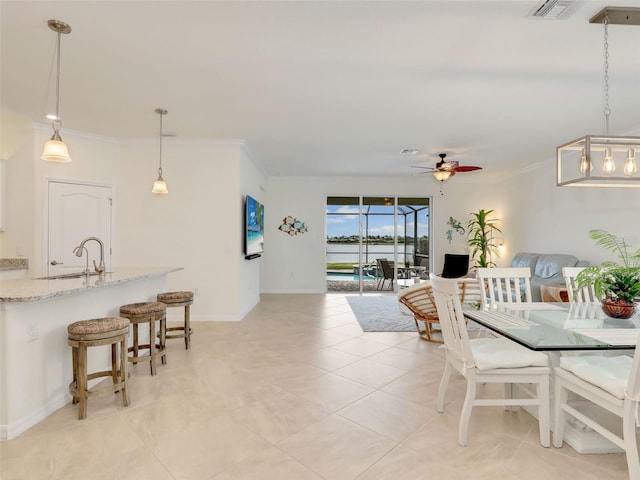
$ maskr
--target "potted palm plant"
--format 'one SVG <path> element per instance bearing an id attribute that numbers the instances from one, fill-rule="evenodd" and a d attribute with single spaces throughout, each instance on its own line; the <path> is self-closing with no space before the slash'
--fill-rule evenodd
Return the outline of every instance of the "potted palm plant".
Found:
<path id="1" fill-rule="evenodd" d="M 587 267 L 576 276 L 576 289 L 592 286 L 597 296 L 602 299 L 602 308 L 606 315 L 613 318 L 629 318 L 634 315 L 636 308 L 635 301 L 640 294 L 640 249 L 633 251 L 632 247 L 622 238 L 603 230 L 592 230 L 588 233 L 597 245 L 615 253 L 617 261 L 607 261 L 598 266 Z"/>
<path id="2" fill-rule="evenodd" d="M 471 258 L 475 260 L 476 264 L 476 268 L 483 268 L 495 266 L 495 262 L 491 261 L 492 255 L 499 256 L 498 246 L 495 242 L 495 233 L 502 233 L 496 224 L 498 220 L 490 216 L 495 211 L 482 209 L 477 212 L 471 213 L 471 220 L 469 220 L 467 229 L 468 235 L 468 244 L 471 250 Z"/>

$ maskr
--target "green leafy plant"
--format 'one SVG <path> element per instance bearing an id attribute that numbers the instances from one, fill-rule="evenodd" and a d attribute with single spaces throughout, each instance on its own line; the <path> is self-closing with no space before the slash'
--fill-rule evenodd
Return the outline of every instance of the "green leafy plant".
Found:
<path id="1" fill-rule="evenodd" d="M 624 302 L 631 303 L 640 295 L 640 249 L 633 251 L 632 247 L 622 238 L 603 230 L 591 230 L 589 234 L 596 244 L 615 254 L 617 261 L 605 261 L 599 266 L 587 267 L 576 276 L 576 288 L 580 289 L 592 285 L 598 298 L 607 298 Z"/>
<path id="2" fill-rule="evenodd" d="M 471 249 L 471 256 L 476 262 L 476 267 L 483 268 L 495 266 L 495 263 L 491 261 L 492 254 L 499 258 L 498 246 L 495 242 L 495 233 L 502 233 L 496 224 L 498 220 L 491 217 L 495 210 L 486 210 L 482 209 L 477 212 L 471 213 L 471 220 L 469 220 L 467 228 L 468 236 L 468 244 Z"/>

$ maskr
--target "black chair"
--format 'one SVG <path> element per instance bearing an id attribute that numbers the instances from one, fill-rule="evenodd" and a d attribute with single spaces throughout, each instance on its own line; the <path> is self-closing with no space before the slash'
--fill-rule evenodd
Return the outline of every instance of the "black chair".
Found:
<path id="1" fill-rule="evenodd" d="M 465 254 L 444 254 L 444 264 L 443 271 L 441 275 L 444 278 L 459 278 L 464 276 L 468 273 L 469 267 L 469 255 Z"/>
<path id="2" fill-rule="evenodd" d="M 382 290 L 386 281 L 389 280 L 389 289 L 393 291 L 393 282 L 395 277 L 394 272 L 394 262 L 389 261 L 386 259 L 377 259 L 378 268 L 378 272 L 382 274 L 382 275 L 378 282 L 377 289 Z"/>

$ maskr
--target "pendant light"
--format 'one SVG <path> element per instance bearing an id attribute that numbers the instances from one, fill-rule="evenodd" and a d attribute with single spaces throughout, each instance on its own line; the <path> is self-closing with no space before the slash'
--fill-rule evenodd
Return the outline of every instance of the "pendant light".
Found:
<path id="1" fill-rule="evenodd" d="M 60 55 L 61 35 L 71 33 L 71 27 L 65 23 L 58 20 L 49 20 L 48 23 L 49 28 L 57 33 L 57 63 L 56 86 L 56 104 L 55 117 L 52 118 L 52 124 L 54 132 L 52 137 L 45 144 L 41 158 L 46 161 L 55 162 L 71 162 L 67 146 L 62 140 L 59 133 L 61 126 L 61 122 L 59 112 L 60 84 Z"/>
<path id="2" fill-rule="evenodd" d="M 557 147 L 557 186 L 613 187 L 640 187 L 640 177 L 636 163 L 635 152 L 640 146 L 640 136 L 614 136 L 609 134 L 609 120 L 611 112 L 609 104 L 609 24 L 640 25 L 640 8 L 628 7 L 606 7 L 590 19 L 590 23 L 602 23 L 604 32 L 604 115 L 605 135 L 586 135 L 564 145 Z M 621 164 L 624 159 L 623 169 L 616 169 L 616 160 Z"/>
<path id="3" fill-rule="evenodd" d="M 168 110 L 158 108 L 154 111 L 160 116 L 159 145 L 159 160 L 158 177 L 153 184 L 152 193 L 157 194 L 163 195 L 168 193 L 167 183 L 165 181 L 162 176 L 162 142 L 163 132 L 162 121 L 162 117 L 168 113 Z"/>

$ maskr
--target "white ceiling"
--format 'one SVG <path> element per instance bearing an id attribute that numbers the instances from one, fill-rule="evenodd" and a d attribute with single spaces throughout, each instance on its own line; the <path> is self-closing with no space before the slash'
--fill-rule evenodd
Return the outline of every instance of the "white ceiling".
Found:
<path id="1" fill-rule="evenodd" d="M 603 27 L 587 22 L 610 1 L 579 0 L 562 20 L 544 20 L 527 17 L 541 1 L 517 0 L 475 1 L 253 1 L 12 1 L 1 0 L 1 106 L 35 123 L 48 123 L 44 116 L 55 110 L 55 33 L 47 27 L 47 19 L 61 19 L 74 29 L 62 38 L 61 115 L 65 128 L 125 139 L 158 136 L 157 107 L 169 109 L 163 125 L 183 139 L 245 139 L 257 163 L 270 175 L 413 175 L 413 164 L 434 166 L 441 151 L 464 164 L 480 165 L 489 173 L 553 158 L 557 145 L 586 134 L 604 134 L 603 97 Z M 637 134 L 640 130 L 640 26 L 613 25 L 609 26 L 611 134 Z M 412 157 L 398 155 L 404 147 L 418 148 L 420 155 Z M 640 7 L 639 0 L 618 2 L 613 5 Z"/>

